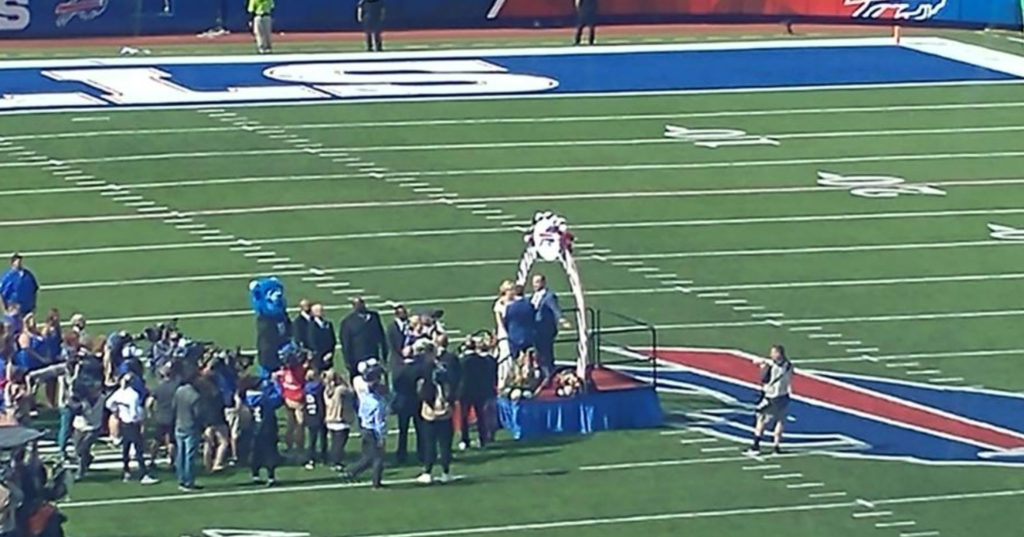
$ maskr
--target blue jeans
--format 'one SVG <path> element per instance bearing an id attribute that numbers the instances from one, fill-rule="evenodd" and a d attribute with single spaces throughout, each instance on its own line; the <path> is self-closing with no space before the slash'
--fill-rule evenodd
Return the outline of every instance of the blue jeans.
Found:
<path id="1" fill-rule="evenodd" d="M 183 432 L 175 430 L 175 437 L 176 453 L 175 468 L 176 474 L 179 484 L 189 487 L 195 486 L 195 476 L 193 466 L 193 461 L 196 455 L 198 446 L 198 433 L 194 431 Z"/>
<path id="2" fill-rule="evenodd" d="M 72 412 L 70 408 L 65 406 L 62 406 L 59 411 L 60 418 L 57 439 L 58 450 L 61 457 L 65 455 L 70 433 L 71 432 L 70 427 L 72 419 Z"/>

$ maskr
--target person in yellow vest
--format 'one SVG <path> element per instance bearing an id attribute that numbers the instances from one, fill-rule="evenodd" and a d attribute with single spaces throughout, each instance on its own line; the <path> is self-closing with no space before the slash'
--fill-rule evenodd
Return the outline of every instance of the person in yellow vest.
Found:
<path id="1" fill-rule="evenodd" d="M 272 12 L 274 8 L 274 0 L 248 0 L 248 11 L 252 17 L 252 28 L 256 41 L 258 53 L 263 54 L 269 54 L 272 50 L 271 36 L 272 32 Z"/>

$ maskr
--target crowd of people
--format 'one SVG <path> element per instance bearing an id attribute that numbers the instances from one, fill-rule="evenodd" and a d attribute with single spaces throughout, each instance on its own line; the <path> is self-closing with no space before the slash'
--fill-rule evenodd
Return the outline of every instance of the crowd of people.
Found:
<path id="1" fill-rule="evenodd" d="M 3 386 L 3 416 L 6 423 L 30 425 L 44 407 L 58 413 L 57 453 L 73 467 L 76 480 L 89 477 L 96 442 L 105 441 L 120 449 L 124 481 L 158 482 L 156 468 L 164 460 L 184 492 L 198 489 L 193 461 L 200 461 L 204 472 L 215 474 L 237 465 L 248 465 L 255 483 L 275 485 L 277 467 L 288 459 L 311 470 L 323 464 L 350 480 L 372 469 L 372 484 L 380 488 L 385 457 L 388 415 L 398 418 L 394 459 L 400 466 L 414 461 L 422 467 L 417 482 L 433 483 L 435 467 L 440 467 L 439 481 L 451 480 L 452 450 L 458 432 L 460 450 L 472 448 L 471 425 L 475 420 L 479 448 L 492 442 L 497 428 L 496 401 L 500 388 L 523 369 L 509 364 L 528 364 L 538 390 L 554 371 L 553 340 L 562 316 L 556 300 L 540 274 L 533 279 L 534 294 L 526 299 L 523 287 L 504 282 L 494 308 L 497 330 L 466 339 L 458 348 L 452 348 L 438 311 L 413 312 L 397 304 L 386 327 L 379 314 L 357 297 L 336 330 L 321 304 L 300 300 L 298 314 L 275 328 L 284 339 L 271 361 L 186 338 L 174 321 L 151 326 L 138 335 L 120 330 L 105 336 L 90 334 L 84 315 L 74 314 L 65 328 L 58 311 L 50 310 L 41 324 L 35 320 L 37 281 L 17 254 L 0 282 L 5 315 L 0 326 L 0 382 Z M 349 465 L 345 453 L 350 434 L 361 433 L 362 455 Z"/>

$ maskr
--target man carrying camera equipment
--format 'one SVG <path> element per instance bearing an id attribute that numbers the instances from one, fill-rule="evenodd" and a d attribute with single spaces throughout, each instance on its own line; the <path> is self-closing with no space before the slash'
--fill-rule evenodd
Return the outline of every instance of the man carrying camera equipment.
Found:
<path id="1" fill-rule="evenodd" d="M 101 385 L 99 381 L 94 380 L 76 388 L 71 405 L 72 411 L 75 415 L 72 421 L 74 432 L 73 440 L 79 464 L 75 477 L 75 481 L 84 479 L 92 462 L 92 447 L 99 435 L 103 420 L 104 412 L 104 403 L 101 393 Z"/>
<path id="2" fill-rule="evenodd" d="M 173 468 L 175 464 L 174 408 L 173 403 L 176 391 L 182 382 L 173 373 L 172 363 L 166 362 L 158 370 L 159 382 L 152 392 L 149 402 L 151 414 L 155 425 L 155 433 L 152 446 L 151 455 L 154 467 L 158 458 L 161 449 L 166 448 L 168 454 L 169 466 Z"/>
<path id="3" fill-rule="evenodd" d="M 200 394 L 194 385 L 195 377 L 194 372 L 187 376 L 185 381 L 176 389 L 172 404 L 172 412 L 174 416 L 175 430 L 175 451 L 176 457 L 175 468 L 180 490 L 185 493 L 200 489 L 196 484 L 193 463 L 197 453 L 200 429 L 203 419 Z"/>
<path id="4" fill-rule="evenodd" d="M 790 399 L 793 370 L 793 366 L 786 356 L 785 350 L 782 345 L 773 345 L 770 350 L 771 361 L 761 366 L 762 382 L 762 397 L 756 407 L 756 419 L 753 443 L 747 452 L 753 454 L 760 454 L 760 441 L 767 424 L 770 420 L 775 420 L 773 452 L 778 455 L 781 451 L 780 445 L 786 416 Z"/>
<path id="5" fill-rule="evenodd" d="M 416 481 L 422 484 L 429 484 L 434 480 L 431 473 L 440 451 L 440 461 L 442 468 L 441 483 L 451 482 L 450 468 L 452 456 L 452 443 L 454 434 L 452 420 L 455 395 L 450 372 L 438 358 L 434 344 L 428 341 L 421 341 L 414 347 L 414 352 L 423 355 L 425 360 L 424 373 L 416 384 L 421 406 L 421 411 L 424 454 L 425 459 L 423 472 Z"/>
<path id="6" fill-rule="evenodd" d="M 387 426 L 387 404 L 386 399 L 387 391 L 382 381 L 383 369 L 374 360 L 360 362 L 356 370 L 368 389 L 364 391 L 356 389 L 358 397 L 358 410 L 362 439 L 362 454 L 360 460 L 343 473 L 343 479 L 354 480 L 364 471 L 372 467 L 372 485 L 374 489 L 382 489 L 382 484 Z"/>

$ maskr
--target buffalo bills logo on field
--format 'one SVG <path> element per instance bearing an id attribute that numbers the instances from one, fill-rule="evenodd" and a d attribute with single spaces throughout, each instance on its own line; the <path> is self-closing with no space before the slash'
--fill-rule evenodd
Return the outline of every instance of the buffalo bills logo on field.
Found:
<path id="1" fill-rule="evenodd" d="M 57 5 L 54 11 L 56 18 L 56 25 L 59 27 L 64 27 L 72 20 L 77 17 L 82 21 L 86 21 L 94 19 L 102 15 L 106 10 L 108 6 L 109 0 L 68 0 Z"/>
<path id="2" fill-rule="evenodd" d="M 935 18 L 946 6 L 948 0 L 844 0 L 844 6 L 854 6 L 854 10 L 851 14 L 852 18 L 915 21 L 925 21 Z"/>
<path id="3" fill-rule="evenodd" d="M 817 451 L 840 457 L 862 457 L 903 460 L 933 464 L 981 464 L 1024 465 L 1024 396 L 992 390 L 935 386 L 886 378 L 798 369 L 793 380 L 793 398 L 789 408 L 783 447 Z M 753 407 L 759 396 L 759 363 L 761 358 L 733 350 L 673 348 L 658 350 L 658 358 L 671 365 L 658 371 L 658 388 L 710 395 L 726 404 L 721 408 L 689 413 L 693 426 L 710 434 L 744 443 L 749 442 L 752 433 Z M 649 378 L 650 373 L 637 370 L 631 374 Z"/>

